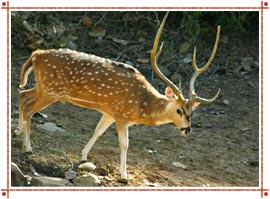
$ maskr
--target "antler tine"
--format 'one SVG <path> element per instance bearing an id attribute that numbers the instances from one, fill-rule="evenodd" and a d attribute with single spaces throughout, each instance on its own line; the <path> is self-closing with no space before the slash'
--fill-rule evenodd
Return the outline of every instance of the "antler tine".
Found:
<path id="1" fill-rule="evenodd" d="M 202 97 L 197 96 L 197 95 L 194 88 L 194 84 L 197 77 L 207 70 L 210 66 L 216 54 L 217 49 L 219 41 L 220 35 L 220 28 L 221 30 L 220 24 L 217 28 L 217 33 L 215 42 L 212 53 L 208 61 L 203 67 L 199 68 L 197 67 L 196 60 L 196 45 L 194 48 L 193 58 L 192 62 L 192 66 L 194 70 L 194 73 L 190 82 L 190 99 L 191 97 L 192 101 L 195 101 L 208 104 L 209 103 L 211 103 L 219 96 L 220 92 L 220 88 L 214 97 L 210 99 L 200 98 Z"/>
<path id="2" fill-rule="evenodd" d="M 171 87 L 175 94 L 182 103 L 184 103 L 187 101 L 184 97 L 181 90 L 180 90 L 162 73 L 158 67 L 157 62 L 157 60 L 162 50 L 163 45 L 163 41 L 160 47 L 158 52 L 157 53 L 157 49 L 160 37 L 164 27 L 169 12 L 167 12 L 163 19 L 161 24 L 156 35 L 150 57 L 150 60 L 152 68 L 155 73 L 166 85 Z"/>

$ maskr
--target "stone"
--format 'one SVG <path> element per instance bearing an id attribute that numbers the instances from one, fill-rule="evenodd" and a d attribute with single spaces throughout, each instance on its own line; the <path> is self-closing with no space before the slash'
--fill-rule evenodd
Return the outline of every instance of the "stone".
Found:
<path id="1" fill-rule="evenodd" d="M 65 130 L 63 128 L 59 127 L 54 123 L 50 122 L 46 122 L 46 123 L 38 125 L 37 126 L 38 129 L 46 133 L 60 132 L 64 132 Z"/>
<path id="2" fill-rule="evenodd" d="M 31 177 L 24 175 L 22 171 L 20 169 L 15 163 L 11 162 L 11 185 L 14 186 L 27 186 L 29 181 L 31 180 Z"/>
<path id="3" fill-rule="evenodd" d="M 68 180 L 72 180 L 76 178 L 77 177 L 77 173 L 75 171 L 71 170 L 70 170 L 66 172 L 65 173 L 65 178 Z"/>
<path id="4" fill-rule="evenodd" d="M 185 57 L 183 60 L 184 63 L 187 64 L 191 63 L 192 61 L 193 60 L 189 57 Z"/>
<path id="5" fill-rule="evenodd" d="M 155 187 L 159 187 L 162 186 L 156 183 L 149 182 L 149 181 L 145 179 L 143 180 L 144 184 L 148 185 L 146 186 Z"/>
<path id="6" fill-rule="evenodd" d="M 224 99 L 223 102 L 224 104 L 228 106 L 230 103 L 228 99 Z"/>
<path id="7" fill-rule="evenodd" d="M 78 167 L 78 169 L 86 171 L 92 171 L 96 169 L 96 167 L 93 163 L 89 162 L 85 162 L 87 163 L 80 164 Z"/>
<path id="8" fill-rule="evenodd" d="M 68 180 L 61 178 L 54 177 L 40 176 L 36 176 L 38 177 L 33 177 L 31 182 L 30 186 L 45 187 L 59 187 L 68 186 L 66 185 L 70 182 Z"/>
<path id="9" fill-rule="evenodd" d="M 173 162 L 173 165 L 178 168 L 181 168 L 186 169 L 187 167 L 187 166 L 181 163 L 177 162 Z"/>
<path id="10" fill-rule="evenodd" d="M 101 183 L 99 179 L 96 175 L 92 174 L 89 174 L 80 176 L 79 177 L 74 179 L 73 181 L 76 186 L 100 186 Z"/>

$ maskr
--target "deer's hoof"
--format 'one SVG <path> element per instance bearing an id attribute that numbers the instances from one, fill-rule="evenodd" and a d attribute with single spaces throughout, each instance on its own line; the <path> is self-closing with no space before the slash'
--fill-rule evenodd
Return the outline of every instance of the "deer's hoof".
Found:
<path id="1" fill-rule="evenodd" d="M 124 184 L 128 184 L 128 179 L 126 178 L 119 178 L 117 181 Z"/>

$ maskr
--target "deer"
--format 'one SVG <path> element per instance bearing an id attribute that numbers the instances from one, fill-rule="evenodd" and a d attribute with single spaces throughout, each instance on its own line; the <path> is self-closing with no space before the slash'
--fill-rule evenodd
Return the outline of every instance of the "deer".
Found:
<path id="1" fill-rule="evenodd" d="M 180 133 L 186 137 L 190 135 L 192 131 L 191 126 L 191 116 L 194 110 L 201 104 L 209 104 L 215 101 L 220 95 L 220 88 L 213 98 L 208 99 L 200 97 L 196 94 L 194 86 L 196 78 L 207 70 L 211 64 L 215 56 L 219 42 L 220 30 L 220 26 L 217 27 L 217 33 L 213 49 L 210 57 L 208 61 L 203 67 L 199 68 L 196 63 L 196 45 L 194 49 L 192 63 L 194 73 L 190 81 L 189 99 L 185 98 L 182 91 L 181 84 L 177 87 L 169 78 L 165 77 L 158 67 L 157 60 L 162 50 L 163 41 L 158 49 L 160 37 L 163 30 L 168 13 L 166 13 L 156 34 L 150 56 L 150 63 L 154 72 L 167 86 L 164 94 L 159 93 L 136 68 L 127 64 L 100 57 L 92 54 L 88 54 L 68 49 L 60 49 L 38 50 L 34 51 L 22 67 L 19 87 L 22 89 L 26 86 L 29 74 L 33 71 L 36 83 L 34 87 L 26 90 L 19 91 L 19 126 L 16 134 L 19 135 L 23 134 L 23 144 L 26 152 L 32 153 L 30 141 L 30 120 L 34 114 L 44 109 L 48 106 L 58 101 L 70 103 L 76 106 L 91 109 L 98 111 L 102 114 L 101 118 L 97 125 L 91 138 L 81 152 L 81 162 L 87 162 L 88 154 L 98 138 L 115 122 L 120 148 L 120 179 L 128 180 L 126 165 L 127 151 L 129 144 L 129 127 L 136 124 L 149 125 L 160 125 L 173 123 Z"/>

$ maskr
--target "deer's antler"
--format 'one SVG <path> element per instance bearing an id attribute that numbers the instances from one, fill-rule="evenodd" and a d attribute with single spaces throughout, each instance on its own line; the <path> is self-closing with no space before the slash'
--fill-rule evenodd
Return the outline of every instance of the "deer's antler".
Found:
<path id="1" fill-rule="evenodd" d="M 177 88 L 177 86 L 172 83 L 160 70 L 158 67 L 157 62 L 157 60 L 162 50 L 163 44 L 162 42 L 158 52 L 157 54 L 157 51 L 158 45 L 161 34 L 162 33 L 165 22 L 169 13 L 170 12 L 167 12 L 163 19 L 161 24 L 156 35 L 150 57 L 150 60 L 152 68 L 156 75 L 168 86 L 170 86 L 174 93 L 182 103 L 186 103 L 187 101 L 187 99 L 185 99 L 182 92 L 181 87 Z"/>
<path id="2" fill-rule="evenodd" d="M 192 66 L 194 70 L 194 73 L 191 79 L 190 84 L 190 101 L 195 102 L 199 102 L 208 104 L 213 102 L 219 95 L 220 93 L 220 88 L 214 97 L 210 99 L 207 99 L 199 97 L 196 93 L 194 88 L 194 84 L 197 77 L 206 71 L 210 66 L 215 56 L 217 49 L 219 41 L 220 35 L 220 26 L 218 26 L 217 29 L 217 33 L 215 42 L 212 53 L 208 61 L 203 67 L 199 68 L 198 67 L 196 63 L 196 45 L 194 48 L 193 58 L 192 62 Z"/>

